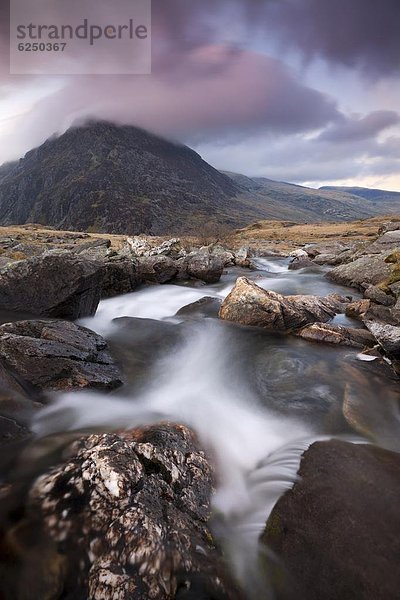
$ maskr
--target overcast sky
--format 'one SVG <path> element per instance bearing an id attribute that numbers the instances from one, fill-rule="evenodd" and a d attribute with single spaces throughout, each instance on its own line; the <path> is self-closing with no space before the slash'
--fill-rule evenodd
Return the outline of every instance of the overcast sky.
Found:
<path id="1" fill-rule="evenodd" d="M 1 14 L 0 70 L 0 163 L 18 158 L 55 132 L 62 132 L 78 118 L 95 117 L 140 126 L 190 145 L 217 168 L 314 186 L 327 185 L 355 185 L 400 190 L 400 0 L 153 0 L 153 67 L 151 76 L 9 76 L 7 2 L 0 0 Z M 115 16 L 115 4 L 109 0 L 111 14 Z M 126 8 L 132 0 L 121 0 Z"/>

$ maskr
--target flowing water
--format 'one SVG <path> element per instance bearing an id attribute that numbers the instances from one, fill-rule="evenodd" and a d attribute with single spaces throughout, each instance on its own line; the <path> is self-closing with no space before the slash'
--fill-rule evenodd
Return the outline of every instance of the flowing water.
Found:
<path id="1" fill-rule="evenodd" d="M 387 448 L 397 444 L 399 417 L 395 410 L 397 399 L 384 417 L 376 402 L 386 390 L 388 398 L 393 393 L 392 384 L 375 364 L 360 361 L 356 350 L 309 343 L 293 337 L 269 334 L 260 329 L 237 326 L 217 319 L 218 304 L 230 292 L 238 275 L 246 275 L 262 287 L 286 294 L 304 293 L 357 295 L 354 291 L 332 284 L 326 279 L 322 267 L 289 272 L 286 259 L 267 259 L 258 258 L 255 271 L 229 269 L 218 284 L 205 286 L 171 285 L 145 287 L 134 293 L 101 302 L 95 317 L 82 321 L 84 325 L 104 335 L 124 369 L 129 381 L 121 390 L 110 395 L 98 393 L 71 393 L 60 395 L 36 417 L 34 428 L 39 437 L 74 430 L 106 430 L 168 420 L 187 424 L 195 430 L 204 446 L 214 458 L 217 469 L 218 484 L 214 499 L 214 529 L 229 555 L 238 576 L 244 581 L 251 580 L 249 597 L 257 597 L 257 541 L 270 511 L 282 493 L 293 485 L 302 453 L 313 441 L 338 436 L 355 441 L 363 441 L 344 419 L 342 410 L 344 393 L 352 393 L 360 413 L 367 421 L 368 430 Z M 180 309 L 205 297 L 211 300 L 183 310 Z M 360 326 L 342 316 L 339 322 Z"/>

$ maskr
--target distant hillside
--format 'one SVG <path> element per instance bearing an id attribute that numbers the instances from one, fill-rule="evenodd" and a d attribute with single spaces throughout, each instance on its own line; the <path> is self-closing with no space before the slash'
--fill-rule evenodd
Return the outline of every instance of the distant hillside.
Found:
<path id="1" fill-rule="evenodd" d="M 340 193 L 344 192 L 363 198 L 367 200 L 378 209 L 380 213 L 385 212 L 392 213 L 395 209 L 392 207 L 397 207 L 397 211 L 400 206 L 400 192 L 382 190 L 378 189 L 358 187 L 347 187 L 325 186 L 320 188 L 320 190 L 332 190 Z"/>
<path id="2" fill-rule="evenodd" d="M 239 185 L 247 190 L 248 194 L 243 195 L 244 202 L 248 201 L 264 213 L 265 219 L 288 220 L 299 222 L 347 221 L 370 217 L 381 213 L 381 211 L 371 204 L 366 205 L 365 201 L 355 194 L 332 190 L 318 190 L 297 185 L 279 182 L 264 178 L 249 178 L 239 174 L 226 173 Z"/>
<path id="3" fill-rule="evenodd" d="M 130 126 L 119 126 L 105 122 L 93 122 L 84 126 L 71 128 L 61 136 L 51 138 L 16 163 L 9 163 L 0 167 L 0 225 L 23 224 L 33 222 L 62 229 L 134 234 L 140 233 L 161 234 L 197 232 L 206 221 L 225 224 L 237 228 L 262 219 L 285 220 L 301 222 L 344 221 L 370 217 L 380 213 L 399 212 L 399 202 L 389 210 L 388 205 L 340 190 L 317 190 L 262 178 L 249 178 L 242 175 L 220 172 L 203 160 L 197 153 L 186 146 L 163 139 L 143 130 Z"/>

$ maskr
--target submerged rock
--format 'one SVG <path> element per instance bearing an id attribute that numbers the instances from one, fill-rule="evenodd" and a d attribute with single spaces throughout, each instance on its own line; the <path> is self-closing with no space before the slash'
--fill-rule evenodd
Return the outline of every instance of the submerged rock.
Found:
<path id="1" fill-rule="evenodd" d="M 299 481 L 276 504 L 268 520 L 261 541 L 280 557 L 302 589 L 300 597 L 309 600 L 337 600 L 341 598 L 348 600 L 385 600 L 397 598 L 400 585 L 400 573 L 398 568 L 400 519 L 398 500 L 400 496 L 400 455 L 374 446 L 354 444 L 336 440 L 315 443 L 304 453 L 299 471 Z"/>
<path id="2" fill-rule="evenodd" d="M 41 321 L 22 321 L 0 325 L 0 353 L 2 366 L 14 374 L 27 385 L 32 386 L 36 391 L 51 390 L 69 390 L 87 388 L 112 390 L 122 384 L 122 376 L 109 353 L 106 341 L 99 335 L 87 329 L 69 322 L 39 320 Z"/>
<path id="3" fill-rule="evenodd" d="M 284 296 L 275 292 L 262 289 L 253 282 L 243 277 L 239 277 L 232 291 L 223 302 L 219 312 L 220 318 L 245 325 L 260 326 L 272 331 L 284 332 L 303 327 L 309 323 L 318 322 L 325 322 L 333 318 L 333 316 L 343 310 L 341 302 L 335 297 L 324 298 L 308 295 Z"/>
<path id="4" fill-rule="evenodd" d="M 363 329 L 347 327 L 338 325 L 319 323 L 315 323 L 305 327 L 296 333 L 298 336 L 309 341 L 314 341 L 353 347 L 357 348 L 372 347 L 376 344 L 375 337 L 368 331 Z"/>
<path id="5" fill-rule="evenodd" d="M 16 262 L 0 270 L 0 309 L 19 311 L 29 311 L 31 314 L 73 320 L 94 314 L 100 300 L 102 285 L 104 277 L 104 266 L 99 262 L 88 260 L 78 255 L 62 251 L 44 254 L 40 256 Z"/>
<path id="6" fill-rule="evenodd" d="M 176 598 L 214 598 L 224 600 L 240 599 L 242 595 L 228 574 L 221 553 L 214 543 L 208 525 L 214 474 L 205 455 L 199 448 L 193 433 L 184 426 L 166 424 L 115 434 L 95 434 L 75 442 L 69 450 L 67 463 L 55 467 L 34 482 L 27 501 L 25 521 L 33 520 L 40 526 L 40 537 L 48 536 L 54 546 L 53 564 L 61 557 L 65 566 L 57 571 L 57 579 L 48 584 L 52 591 L 58 587 L 60 593 L 40 597 L 64 598 L 66 590 L 69 598 L 89 598 L 96 600 L 115 598 L 122 600 L 172 600 Z M 35 558 L 32 551 L 28 556 L 33 564 L 25 566 L 24 572 L 32 575 L 27 584 L 32 597 L 39 597 L 34 587 L 38 582 L 28 567 L 34 568 Z M 26 541 L 34 550 L 37 537 Z"/>

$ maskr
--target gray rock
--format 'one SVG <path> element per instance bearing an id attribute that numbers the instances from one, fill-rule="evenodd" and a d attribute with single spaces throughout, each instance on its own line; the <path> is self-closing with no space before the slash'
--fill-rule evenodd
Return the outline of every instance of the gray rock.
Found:
<path id="1" fill-rule="evenodd" d="M 216 547 L 209 529 L 210 503 L 213 487 L 213 472 L 193 433 L 184 426 L 167 424 L 114 434 L 95 434 L 76 441 L 69 450 L 67 463 L 55 467 L 37 479 L 32 485 L 26 505 L 25 524 L 32 520 L 40 525 L 40 533 L 30 540 L 30 551 L 27 557 L 32 563 L 25 573 L 29 577 L 22 584 L 29 585 L 31 597 L 55 597 L 50 594 L 56 583 L 49 578 L 45 580 L 49 589 L 38 594 L 35 586 L 44 584 L 34 573 L 38 561 L 38 539 L 47 537 L 54 547 L 52 559 L 41 558 L 45 572 L 54 573 L 53 565 L 62 558 L 64 568 L 56 570 L 56 582 L 60 590 L 68 589 L 70 598 L 137 600 L 172 600 L 187 590 L 196 598 L 204 597 L 225 600 L 240 600 L 243 596 L 228 574 L 221 552 Z M 21 573 L 11 581 L 14 588 L 21 584 Z M 195 594 L 203 589 L 208 591 L 205 596 Z"/>
<path id="2" fill-rule="evenodd" d="M 310 267 L 314 267 L 315 263 L 308 258 L 306 257 L 295 257 L 290 263 L 288 267 L 289 270 L 299 270 L 303 268 Z"/>
<path id="3" fill-rule="evenodd" d="M 399 359 L 400 357 L 400 327 L 387 324 L 384 324 L 372 321 L 366 320 L 365 325 L 374 336 L 386 353 L 394 358 Z"/>
<path id="4" fill-rule="evenodd" d="M 387 232 L 396 231 L 400 229 L 400 221 L 389 221 L 391 222 L 386 222 L 381 225 L 378 231 L 378 234 L 381 235 L 387 233 Z"/>
<path id="5" fill-rule="evenodd" d="M 94 314 L 99 303 L 104 275 L 104 267 L 100 262 L 91 261 L 72 253 L 64 252 L 51 252 L 40 256 L 16 262 L 0 270 L 0 309 L 19 311 L 28 311 L 32 314 L 73 320 Z"/>
<path id="6" fill-rule="evenodd" d="M 173 280 L 177 276 L 179 268 L 178 266 L 178 262 L 166 256 L 155 256 L 153 257 L 142 257 L 137 259 L 137 274 L 139 279 L 145 282 L 162 284 Z"/>
<path id="7" fill-rule="evenodd" d="M 224 258 L 218 255 L 212 254 L 206 250 L 189 254 L 187 257 L 178 261 L 179 265 L 179 279 L 197 279 L 211 284 L 219 281 L 222 275 L 225 261 Z"/>
<path id="8" fill-rule="evenodd" d="M 386 253 L 376 256 L 363 256 L 350 263 L 338 266 L 327 273 L 327 277 L 331 280 L 342 285 L 360 288 L 364 282 L 368 284 L 376 285 L 390 275 L 391 271 L 391 265 L 385 262 Z"/>
<path id="9" fill-rule="evenodd" d="M 129 258 L 118 255 L 107 260 L 104 262 L 105 272 L 102 288 L 101 297 L 104 298 L 108 298 L 132 292 L 142 283 L 142 277 L 139 273 L 139 270 L 136 262 Z"/>
<path id="10" fill-rule="evenodd" d="M 87 388 L 111 390 L 122 385 L 122 376 L 109 353 L 104 339 L 92 331 L 69 322 L 40 320 L 42 321 L 22 321 L 0 325 L 0 354 L 2 366 L 18 377 L 26 385 L 32 386 L 35 391 L 52 390 L 69 390 Z"/>
<path id="11" fill-rule="evenodd" d="M 342 304 L 334 297 L 321 298 L 316 296 L 301 295 L 297 296 L 283 296 L 272 291 L 267 291 L 259 287 L 253 282 L 243 277 L 239 277 L 234 288 L 224 301 L 219 312 L 220 318 L 245 325 L 260 326 L 272 331 L 279 331 L 284 332 L 303 327 L 309 323 L 318 322 L 325 322 L 331 319 L 336 314 L 343 311 Z"/>
<path id="12" fill-rule="evenodd" d="M 329 324 L 319 323 L 315 323 L 305 327 L 296 333 L 298 336 L 309 341 L 321 342 L 358 348 L 371 347 L 375 345 L 376 341 L 373 335 L 368 331 L 361 329 Z"/>
<path id="13" fill-rule="evenodd" d="M 367 247 L 365 251 L 369 254 L 379 253 L 387 251 L 394 250 L 400 246 L 400 230 L 396 230 L 392 231 L 388 231 L 382 235 L 374 242 Z"/>
<path id="14" fill-rule="evenodd" d="M 368 285 L 364 292 L 364 297 L 384 306 L 393 306 L 396 302 L 393 296 L 387 294 L 378 287 L 373 285 Z"/>
<path id="15" fill-rule="evenodd" d="M 297 582 L 301 589 L 297 597 L 309 600 L 385 600 L 397 598 L 400 584 L 400 574 L 398 569 L 400 518 L 398 503 L 400 495 L 400 454 L 373 446 L 333 440 L 313 444 L 304 454 L 301 462 L 298 481 L 276 504 L 268 520 L 262 540 L 283 562 Z"/>

